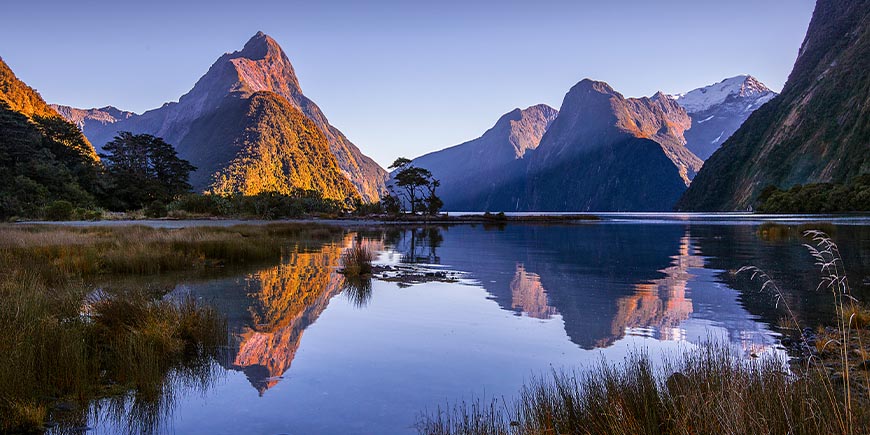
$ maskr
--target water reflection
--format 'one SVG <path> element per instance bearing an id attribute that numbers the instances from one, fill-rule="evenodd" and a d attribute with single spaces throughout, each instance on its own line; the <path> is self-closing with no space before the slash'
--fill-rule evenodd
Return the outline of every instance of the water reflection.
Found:
<path id="1" fill-rule="evenodd" d="M 686 338 L 681 323 L 689 318 L 693 311 L 692 301 L 688 296 L 689 282 L 697 276 L 691 274 L 690 270 L 704 267 L 704 258 L 696 254 L 697 248 L 691 244 L 691 238 L 686 234 L 680 240 L 678 255 L 673 256 L 671 266 L 661 270 L 665 276 L 646 283 L 635 284 L 635 294 L 619 298 L 616 302 L 617 306 L 617 313 L 612 323 L 611 336 L 599 342 L 598 347 L 606 346 L 626 333 L 651 336 L 661 340 L 680 340 Z"/>
<path id="2" fill-rule="evenodd" d="M 227 313 L 235 342 L 222 366 L 241 373 L 238 384 L 217 394 L 221 415 L 213 425 L 202 428 L 180 425 L 182 431 L 208 433 L 226 423 L 242 432 L 273 433 L 409 433 L 407 426 L 420 409 L 469 392 L 512 394 L 527 376 L 553 367 L 571 367 L 600 357 L 619 358 L 635 343 L 651 350 L 674 349 L 678 341 L 697 343 L 711 338 L 725 340 L 749 354 L 771 351 L 777 342 L 773 327 L 780 316 L 772 299 L 730 272 L 746 264 L 755 264 L 781 279 L 780 285 L 805 317 L 824 316 L 824 304 L 806 289 L 814 289 L 817 275 L 798 241 L 760 236 L 756 226 L 635 223 L 572 225 L 508 225 L 502 228 L 454 227 L 390 228 L 351 232 L 324 245 L 288 250 L 280 264 L 237 276 L 181 286 Z M 380 253 L 379 263 L 404 263 L 407 268 L 462 271 L 460 283 L 428 282 L 408 286 L 377 280 L 348 280 L 336 272 L 343 249 L 359 242 Z M 856 283 L 868 272 L 868 228 L 838 228 L 837 237 Z M 215 410 L 189 401 L 184 411 L 193 418 L 214 416 Z M 232 419 L 256 419 L 256 430 Z"/>
<path id="3" fill-rule="evenodd" d="M 540 276 L 534 273 L 527 272 L 522 263 L 517 263 L 514 277 L 510 284 L 511 294 L 511 308 L 519 313 L 523 313 L 531 317 L 539 319 L 548 319 L 559 312 L 548 304 L 547 294 L 541 283 Z"/>
<path id="4" fill-rule="evenodd" d="M 822 294 L 810 294 L 818 279 L 810 258 L 795 239 L 770 238 L 770 229 L 743 225 L 663 225 L 634 223 L 629 225 L 508 226 L 494 232 L 472 227 L 426 228 L 427 236 L 438 241 L 438 254 L 434 262 L 467 272 L 483 286 L 503 309 L 539 319 L 548 319 L 557 314 L 564 320 L 566 332 L 573 342 L 585 349 L 608 347 L 627 334 L 652 337 L 661 340 L 683 340 L 704 321 L 721 328 L 729 341 L 752 354 L 774 343 L 770 332 L 755 320 L 764 320 L 767 326 L 775 326 L 780 316 L 772 296 L 758 291 L 757 286 L 734 275 L 733 271 L 746 264 L 754 264 L 771 271 L 788 291 L 791 306 L 798 306 L 808 321 L 819 321 L 828 314 Z M 860 247 L 867 237 L 866 226 L 840 229 L 847 236 L 840 242 L 852 246 L 843 250 L 854 274 L 859 276 L 868 269 L 866 254 Z M 387 238 L 403 260 L 420 257 L 420 228 Z M 782 234 L 795 233 L 779 229 Z"/>

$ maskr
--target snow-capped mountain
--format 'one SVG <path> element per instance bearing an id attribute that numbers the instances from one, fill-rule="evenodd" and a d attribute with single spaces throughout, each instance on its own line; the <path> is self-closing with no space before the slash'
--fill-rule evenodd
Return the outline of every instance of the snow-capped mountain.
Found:
<path id="1" fill-rule="evenodd" d="M 687 148 L 703 160 L 709 157 L 740 127 L 750 114 L 777 95 L 762 83 L 750 75 L 739 75 L 709 86 L 696 89 L 689 92 L 670 96 L 683 107 L 692 119 L 692 127 L 684 133 Z"/>
<path id="2" fill-rule="evenodd" d="M 671 96 L 689 113 L 706 111 L 715 106 L 725 103 L 731 96 L 751 99 L 757 101 L 757 107 L 772 99 L 776 94 L 755 78 L 749 75 L 741 75 L 729 78 L 715 84 L 693 90 L 689 92 Z M 750 111 L 755 110 L 749 105 L 743 110 Z"/>

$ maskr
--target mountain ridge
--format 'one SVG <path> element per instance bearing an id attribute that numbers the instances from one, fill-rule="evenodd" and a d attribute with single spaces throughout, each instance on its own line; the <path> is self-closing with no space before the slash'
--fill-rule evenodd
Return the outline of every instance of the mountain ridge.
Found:
<path id="1" fill-rule="evenodd" d="M 843 182 L 870 170 L 870 72 L 866 67 L 870 52 L 870 0 L 818 0 L 806 36 L 782 93 L 754 112 L 740 128 L 709 159 L 695 181 L 676 206 L 680 210 L 695 211 L 743 210 L 753 207 L 756 199 L 768 185 L 786 189 L 797 184 L 821 182 Z"/>
<path id="2" fill-rule="evenodd" d="M 372 201 L 377 200 L 385 188 L 386 172 L 370 158 L 366 156 L 337 129 L 330 124 L 318 106 L 303 94 L 292 65 L 284 52 L 274 39 L 259 31 L 240 50 L 220 56 L 188 92 L 181 96 L 179 100 L 128 118 L 100 126 L 96 124 L 90 133 L 95 143 L 105 144 L 119 131 L 131 131 L 135 133 L 146 133 L 161 137 L 176 146 L 180 156 L 209 173 L 205 175 L 194 173 L 192 179 L 197 189 L 207 189 L 209 178 L 220 169 L 203 163 L 211 163 L 217 160 L 197 153 L 212 152 L 202 149 L 206 144 L 194 143 L 192 139 L 209 136 L 201 132 L 190 132 L 194 123 L 202 127 L 202 122 L 196 122 L 228 107 L 235 111 L 235 100 L 244 100 L 259 92 L 268 91 L 286 100 L 290 105 L 299 110 L 321 130 L 342 174 L 350 180 L 363 198 Z"/>

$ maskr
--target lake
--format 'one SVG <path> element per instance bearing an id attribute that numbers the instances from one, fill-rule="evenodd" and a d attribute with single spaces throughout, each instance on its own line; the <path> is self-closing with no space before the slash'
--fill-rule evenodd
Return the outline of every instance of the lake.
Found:
<path id="1" fill-rule="evenodd" d="M 839 244 L 855 296 L 867 301 L 870 289 L 870 218 L 736 215 L 604 214 L 599 222 L 541 225 L 461 225 L 445 227 L 350 227 L 345 235 L 316 247 L 289 248 L 280 264 L 221 272 L 211 279 L 177 279 L 166 298 L 193 296 L 217 307 L 229 320 L 232 346 L 214 364 L 215 378 L 205 386 L 178 389 L 159 424 L 161 433 L 191 434 L 412 434 L 418 414 L 464 400 L 512 398 L 527 380 L 559 370 L 581 370 L 605 359 L 616 363 L 635 351 L 666 355 L 708 340 L 727 342 L 748 358 L 769 353 L 784 356 L 777 330 L 786 304 L 802 321 L 812 325 L 832 317 L 831 295 L 816 290 L 819 274 L 799 235 L 802 228 L 824 228 Z M 378 253 L 376 264 L 386 266 L 368 283 L 349 285 L 337 271 L 343 249 L 360 242 Z M 781 301 L 735 270 L 746 265 L 757 265 L 774 278 L 784 294 Z M 128 426 L 110 418 L 103 409 L 91 423 L 94 433 L 124 432 Z"/>

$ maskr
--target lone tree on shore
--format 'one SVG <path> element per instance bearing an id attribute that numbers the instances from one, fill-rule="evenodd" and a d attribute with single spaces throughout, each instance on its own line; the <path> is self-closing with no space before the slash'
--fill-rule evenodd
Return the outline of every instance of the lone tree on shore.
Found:
<path id="1" fill-rule="evenodd" d="M 400 156 L 388 169 L 394 169 L 395 173 L 387 186 L 391 196 L 397 199 L 402 211 L 409 211 L 405 207 L 407 203 L 412 215 L 420 212 L 430 215 L 436 215 L 443 205 L 443 201 L 436 195 L 436 190 L 440 185 L 440 181 L 434 178 L 431 172 L 424 168 L 420 168 L 412 165 L 409 159 Z"/>

